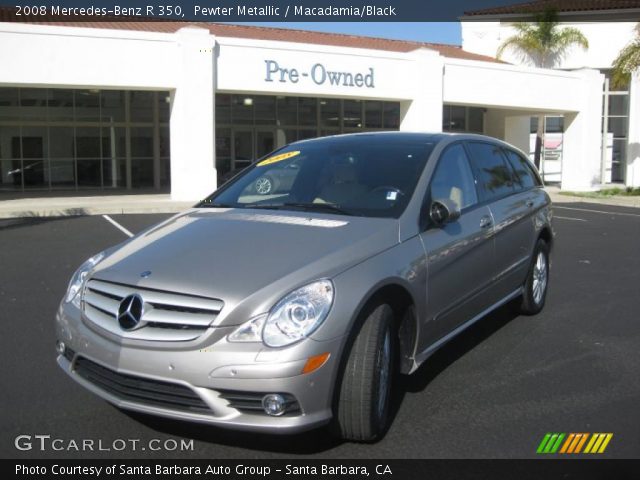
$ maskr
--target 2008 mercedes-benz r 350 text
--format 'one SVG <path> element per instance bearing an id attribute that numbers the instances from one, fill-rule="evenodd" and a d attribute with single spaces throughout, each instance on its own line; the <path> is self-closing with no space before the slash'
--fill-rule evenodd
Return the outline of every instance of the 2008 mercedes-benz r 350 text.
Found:
<path id="1" fill-rule="evenodd" d="M 492 310 L 508 302 L 530 316 L 544 307 L 549 277 L 549 254 L 552 246 L 551 205 L 538 174 L 524 154 L 507 144 L 484 136 L 387 132 L 336 136 L 293 143 L 256 162 L 189 211 L 177 215 L 86 261 L 75 273 L 57 313 L 58 365 L 80 384 L 120 408 L 237 429 L 271 432 L 295 432 L 330 423 L 339 435 L 350 440 L 369 441 L 382 437 L 389 424 L 390 393 L 396 374 L 411 374 L 442 344 Z"/>

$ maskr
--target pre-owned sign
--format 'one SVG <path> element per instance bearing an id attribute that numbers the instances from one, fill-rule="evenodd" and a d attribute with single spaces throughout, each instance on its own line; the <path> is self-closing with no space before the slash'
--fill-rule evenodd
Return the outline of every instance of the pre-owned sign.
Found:
<path id="1" fill-rule="evenodd" d="M 339 71 L 328 69 L 323 63 L 315 63 L 309 70 L 301 71 L 296 68 L 282 67 L 276 60 L 264 60 L 266 69 L 265 82 L 296 83 L 309 79 L 317 85 L 329 84 L 329 85 L 360 88 L 375 88 L 374 69 L 370 67 L 366 72 L 359 72 Z"/>

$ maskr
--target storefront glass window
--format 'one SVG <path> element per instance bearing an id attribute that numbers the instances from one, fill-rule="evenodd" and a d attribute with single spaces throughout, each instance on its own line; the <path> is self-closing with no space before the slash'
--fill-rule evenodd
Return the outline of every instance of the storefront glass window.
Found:
<path id="1" fill-rule="evenodd" d="M 356 100 L 344 100 L 343 113 L 343 126 L 346 128 L 362 128 L 362 101 Z"/>
<path id="2" fill-rule="evenodd" d="M 18 120 L 20 115 L 19 100 L 19 88 L 0 88 L 0 121 Z"/>
<path id="3" fill-rule="evenodd" d="M 386 129 L 393 129 L 391 130 L 399 129 L 400 123 L 400 106 L 399 102 L 384 102 L 383 127 Z"/>
<path id="4" fill-rule="evenodd" d="M 297 111 L 298 99 L 294 97 L 277 97 L 277 107 L 278 125 L 283 126 L 294 126 L 298 124 Z"/>
<path id="5" fill-rule="evenodd" d="M 236 124 L 252 124 L 253 120 L 254 98 L 250 96 L 242 95 L 232 95 L 232 122 Z"/>
<path id="6" fill-rule="evenodd" d="M 337 99 L 320 99 L 320 123 L 322 127 L 340 127 L 340 101 Z"/>
<path id="7" fill-rule="evenodd" d="M 382 128 L 383 102 L 379 101 L 365 101 L 365 124 L 366 128 Z"/>
<path id="8" fill-rule="evenodd" d="M 257 96 L 252 100 L 254 101 L 255 123 L 265 125 L 274 125 L 276 122 L 276 99 L 272 96 Z"/>
<path id="9" fill-rule="evenodd" d="M 216 101 L 215 112 L 215 120 L 216 124 L 231 124 L 231 95 L 225 94 L 216 94 L 215 103 Z"/>
<path id="10" fill-rule="evenodd" d="M 100 92 L 97 90 L 77 90 L 75 98 L 75 119 L 80 122 L 88 121 L 95 122 L 99 122 L 101 117 L 100 114 Z"/>
<path id="11" fill-rule="evenodd" d="M 153 122 L 154 116 L 154 103 L 156 99 L 156 95 L 155 92 L 140 91 L 129 91 L 130 103 L 130 118 L 132 122 Z M 77 102 L 77 95 L 76 97 L 76 104 Z"/>
<path id="12" fill-rule="evenodd" d="M 169 184 L 169 105 L 165 99 L 169 97 L 169 92 L 125 91 L 86 89 L 68 89 L 0 88 L 0 163 L 0 191 L 17 191 L 27 189 L 125 188 L 129 185 L 134 188 L 154 186 L 154 170 L 156 164 L 160 163 L 160 186 Z M 159 151 L 154 150 L 155 135 L 159 135 Z M 127 171 L 131 174 L 127 183 Z"/>
<path id="13" fill-rule="evenodd" d="M 122 91 L 103 90 L 100 95 L 101 99 L 101 121 L 104 123 L 125 122 L 125 96 L 126 92 Z"/>
<path id="14" fill-rule="evenodd" d="M 298 114 L 299 124 L 307 126 L 313 125 L 317 125 L 317 104 L 318 100 L 313 98 L 298 98 Z"/>
<path id="15" fill-rule="evenodd" d="M 74 90 L 56 89 L 49 89 L 47 100 L 47 119 L 51 121 L 72 121 L 74 118 Z"/>

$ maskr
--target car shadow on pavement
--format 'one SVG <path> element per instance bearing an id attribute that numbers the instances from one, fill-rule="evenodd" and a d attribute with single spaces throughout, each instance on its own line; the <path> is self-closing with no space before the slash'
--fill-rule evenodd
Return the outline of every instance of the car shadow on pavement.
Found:
<path id="1" fill-rule="evenodd" d="M 75 219 L 86 217 L 88 213 L 83 209 L 67 209 L 58 216 L 40 216 L 34 212 L 23 212 L 23 216 L 19 217 L 4 218 L 0 218 L 0 231 L 5 230 L 33 226 L 62 220 Z"/>
<path id="2" fill-rule="evenodd" d="M 425 389 L 429 383 L 452 364 L 467 353 L 503 327 L 519 315 L 514 300 L 497 309 L 481 319 L 449 341 L 430 356 L 414 374 L 401 376 L 396 389 L 401 395 L 408 392 L 416 393 Z"/>
<path id="3" fill-rule="evenodd" d="M 176 421 L 139 413 L 121 410 L 122 412 L 155 431 L 174 436 L 184 437 L 211 444 L 215 443 L 229 447 L 294 455 L 307 455 L 321 453 L 337 447 L 344 442 L 334 437 L 328 427 L 297 434 L 285 435 L 252 433 L 222 429 L 217 427 L 187 422 Z M 391 409 L 391 426 L 399 411 L 406 393 L 416 393 L 425 389 L 429 383 L 456 361 L 518 316 L 512 302 L 489 314 L 455 337 L 430 356 L 413 375 L 399 375 L 394 388 Z"/>

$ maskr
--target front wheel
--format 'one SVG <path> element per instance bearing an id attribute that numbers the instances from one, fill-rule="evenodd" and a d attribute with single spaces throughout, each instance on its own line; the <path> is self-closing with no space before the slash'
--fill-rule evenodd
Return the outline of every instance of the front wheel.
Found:
<path id="1" fill-rule="evenodd" d="M 527 277 L 523 287 L 524 289 L 520 306 L 520 313 L 527 315 L 534 315 L 538 313 L 543 309 L 546 299 L 549 281 L 549 248 L 547 243 L 540 239 L 536 245 Z"/>
<path id="2" fill-rule="evenodd" d="M 388 428 L 391 394 L 391 387 L 396 367 L 396 355 L 397 345 L 393 319 L 393 311 L 389 305 L 383 304 L 374 308 L 365 320 L 350 349 L 339 388 L 336 421 L 339 434 L 343 439 L 355 441 L 370 442 L 382 437 Z"/>

